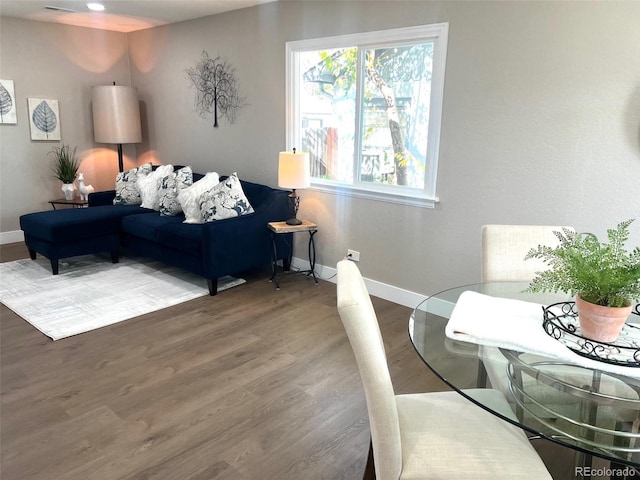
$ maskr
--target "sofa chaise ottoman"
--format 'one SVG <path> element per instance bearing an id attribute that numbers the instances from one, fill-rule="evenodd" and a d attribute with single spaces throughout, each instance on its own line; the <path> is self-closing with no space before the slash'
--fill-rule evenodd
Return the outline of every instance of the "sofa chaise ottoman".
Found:
<path id="1" fill-rule="evenodd" d="M 38 252 L 50 260 L 53 274 L 57 275 L 59 271 L 59 259 L 82 255 L 106 252 L 110 253 L 112 262 L 117 264 L 119 256 L 121 220 L 123 216 L 142 212 L 146 210 L 138 206 L 118 206 L 112 205 L 92 208 L 78 208 L 48 211 L 27 214 L 20 216 L 20 226 L 24 233 L 25 243 L 33 260 Z"/>

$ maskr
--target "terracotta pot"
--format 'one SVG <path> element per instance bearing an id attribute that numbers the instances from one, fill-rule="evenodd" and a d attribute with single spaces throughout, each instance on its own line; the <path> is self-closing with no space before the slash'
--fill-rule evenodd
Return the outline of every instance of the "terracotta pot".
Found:
<path id="1" fill-rule="evenodd" d="M 632 307 L 608 307 L 594 304 L 584 301 L 577 294 L 575 299 L 580 325 L 581 335 L 587 338 L 601 342 L 612 343 L 617 339 L 625 322 L 630 315 Z"/>

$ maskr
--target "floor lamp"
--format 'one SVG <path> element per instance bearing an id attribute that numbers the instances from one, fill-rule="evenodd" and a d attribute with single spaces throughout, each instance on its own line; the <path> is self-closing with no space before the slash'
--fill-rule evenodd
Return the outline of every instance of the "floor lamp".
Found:
<path id="1" fill-rule="evenodd" d="M 141 143 L 141 129 L 139 103 L 136 89 L 132 87 L 115 85 L 115 81 L 113 85 L 92 87 L 92 96 L 94 135 L 96 143 L 109 143 L 117 145 L 118 152 L 119 172 L 124 172 L 122 145 L 126 143 Z"/>
<path id="2" fill-rule="evenodd" d="M 289 197 L 289 203 L 294 216 L 285 222 L 290 225 L 299 225 L 303 222 L 296 218 L 300 202 L 300 198 L 295 189 L 310 187 L 310 175 L 309 154 L 305 152 L 297 153 L 295 147 L 292 152 L 279 152 L 279 158 L 278 181 L 279 188 L 290 188 L 293 190 Z"/>

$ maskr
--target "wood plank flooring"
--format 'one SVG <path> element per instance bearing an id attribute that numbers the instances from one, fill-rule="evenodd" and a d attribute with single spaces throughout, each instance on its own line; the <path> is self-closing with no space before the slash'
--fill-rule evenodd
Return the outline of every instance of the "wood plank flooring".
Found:
<path id="1" fill-rule="evenodd" d="M 355 361 L 336 310 L 335 284 L 321 280 L 317 286 L 309 279 L 285 277 L 278 292 L 266 279 L 269 272 L 251 272 L 245 285 L 74 337 L 53 342 L 7 308 L 0 305 L 0 479 L 9 480 L 165 479 L 170 480 L 361 479 L 369 441 L 369 428 L 364 397 Z M 387 350 L 390 369 L 397 393 L 443 390 L 446 386 L 431 374 L 412 349 L 406 330 L 410 309 L 374 298 Z M 24 244 L 0 246 L 0 262 L 28 257 Z"/>

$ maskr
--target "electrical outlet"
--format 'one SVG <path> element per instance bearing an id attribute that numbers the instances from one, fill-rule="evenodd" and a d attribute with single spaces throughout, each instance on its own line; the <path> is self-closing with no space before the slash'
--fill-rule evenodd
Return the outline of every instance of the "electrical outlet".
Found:
<path id="1" fill-rule="evenodd" d="M 358 262 L 360 261 L 360 253 L 361 252 L 349 249 L 348 249 L 347 253 L 347 257 L 348 259 L 353 261 Z"/>

